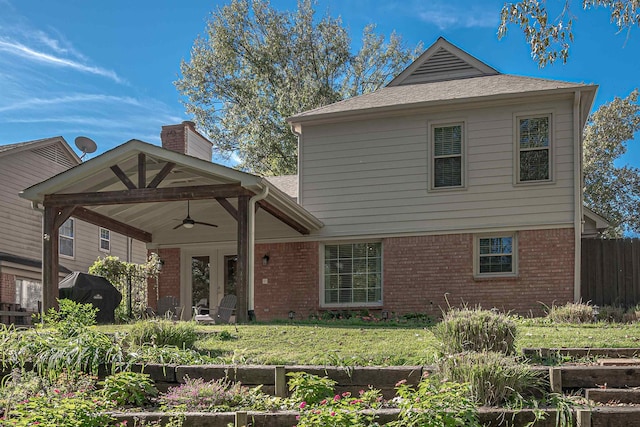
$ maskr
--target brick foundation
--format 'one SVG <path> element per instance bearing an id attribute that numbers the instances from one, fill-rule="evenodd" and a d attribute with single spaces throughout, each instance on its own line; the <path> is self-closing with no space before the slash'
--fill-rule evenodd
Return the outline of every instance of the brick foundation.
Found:
<path id="1" fill-rule="evenodd" d="M 287 319 L 289 311 L 295 311 L 297 319 L 306 318 L 311 314 L 317 312 L 319 305 L 319 244 L 315 242 L 297 242 L 294 243 L 257 244 L 255 251 L 255 283 L 254 300 L 255 312 L 257 320 Z M 263 266 L 262 258 L 265 254 L 269 254 L 269 261 L 267 266 Z M 263 285 L 263 279 L 267 279 L 268 283 Z"/>
<path id="2" fill-rule="evenodd" d="M 158 293 L 157 296 L 152 281 L 150 281 L 148 296 L 148 302 L 151 307 L 157 308 L 157 304 L 156 297 L 161 298 L 164 296 L 173 296 L 180 299 L 180 248 L 168 248 L 156 250 L 161 260 L 164 261 L 161 272 L 158 276 Z"/>
<path id="3" fill-rule="evenodd" d="M 0 273 L 0 301 L 7 303 L 14 303 L 16 298 L 16 277 L 11 274 Z"/>

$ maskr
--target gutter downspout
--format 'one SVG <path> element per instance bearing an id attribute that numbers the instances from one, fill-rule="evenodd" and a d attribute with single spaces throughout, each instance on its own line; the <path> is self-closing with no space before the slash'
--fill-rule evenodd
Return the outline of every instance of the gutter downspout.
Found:
<path id="1" fill-rule="evenodd" d="M 255 206 L 257 202 L 266 198 L 269 193 L 269 187 L 265 185 L 262 190 L 262 192 L 250 198 L 249 202 L 248 223 L 249 228 L 248 257 L 248 284 L 249 288 L 248 303 L 248 310 L 254 310 L 254 287 L 255 267 L 254 263 L 255 241 L 255 219 L 256 213 Z"/>
<path id="2" fill-rule="evenodd" d="M 574 220 L 574 302 L 580 301 L 581 297 L 581 244 L 582 230 L 583 208 L 583 175 L 582 154 L 583 150 L 582 143 L 582 130 L 580 126 L 582 122 L 581 101 L 581 92 L 577 89 L 574 94 L 573 117 L 574 147 Z"/>

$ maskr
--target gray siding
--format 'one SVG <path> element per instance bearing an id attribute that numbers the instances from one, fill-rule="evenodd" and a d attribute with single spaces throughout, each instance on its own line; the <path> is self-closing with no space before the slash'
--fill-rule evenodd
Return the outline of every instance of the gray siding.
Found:
<path id="1" fill-rule="evenodd" d="M 0 237 L 0 251 L 34 259 L 41 259 L 42 214 L 32 209 L 30 202 L 19 197 L 19 192 L 30 186 L 66 170 L 67 166 L 50 160 L 29 150 L 25 150 L 0 156 Z M 99 227 L 80 221 L 76 221 L 75 238 L 75 258 L 71 259 L 61 257 L 60 263 L 71 270 L 86 271 L 96 258 L 106 254 L 99 250 Z M 112 249 L 110 254 L 126 260 L 126 237 L 111 232 Z M 134 260 L 144 260 L 146 256 L 146 247 L 140 242 L 135 242 Z"/>
<path id="2" fill-rule="evenodd" d="M 574 204 L 572 102 L 567 100 L 521 106 L 499 107 L 431 114 L 415 114 L 410 116 L 311 126 L 303 126 L 301 141 L 301 164 L 300 203 L 326 225 L 320 234 L 328 237 L 387 233 L 457 231 L 509 227 L 572 225 Z M 553 113 L 553 184 L 514 185 L 514 113 L 543 112 Z M 429 191 L 429 160 L 427 139 L 430 121 L 455 121 L 464 120 L 466 124 L 467 187 L 461 190 Z"/>

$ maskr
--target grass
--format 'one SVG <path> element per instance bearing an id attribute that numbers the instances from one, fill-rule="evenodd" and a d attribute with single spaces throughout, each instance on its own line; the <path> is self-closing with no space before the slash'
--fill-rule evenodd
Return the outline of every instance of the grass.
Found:
<path id="1" fill-rule="evenodd" d="M 398 326 L 388 327 L 383 324 L 363 326 L 328 322 L 317 324 L 289 323 L 239 325 L 237 333 L 233 325 L 203 325 L 196 327 L 202 336 L 195 344 L 195 348 L 219 358 L 220 363 L 259 364 L 308 364 L 341 366 L 368 365 L 412 365 L 433 364 L 441 348 L 432 331 L 433 326 Z M 516 321 L 518 329 L 516 344 L 517 353 L 524 347 L 640 347 L 640 323 L 626 324 L 604 323 L 574 325 L 570 324 L 553 324 L 545 319 L 524 319 Z M 129 325 L 99 326 L 105 333 L 131 329 Z"/>

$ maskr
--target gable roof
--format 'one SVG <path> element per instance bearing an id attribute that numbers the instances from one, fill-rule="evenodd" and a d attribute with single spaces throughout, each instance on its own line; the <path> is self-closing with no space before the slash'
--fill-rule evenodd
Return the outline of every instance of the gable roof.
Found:
<path id="1" fill-rule="evenodd" d="M 387 87 L 430 82 L 445 80 L 450 80 L 499 74 L 498 71 L 474 57 L 452 44 L 442 37 L 439 37 L 437 41 L 432 45 L 401 73 L 390 82 Z"/>
<path id="2" fill-rule="evenodd" d="M 0 157 L 11 155 L 27 150 L 31 150 L 51 160 L 70 168 L 82 162 L 81 160 L 62 136 L 56 136 L 47 138 L 10 144 L 0 145 Z"/>
<path id="3" fill-rule="evenodd" d="M 434 44 L 385 87 L 373 92 L 347 99 L 325 106 L 299 113 L 286 120 L 293 124 L 334 120 L 349 117 L 391 112 L 413 108 L 458 104 L 479 101 L 518 99 L 524 94 L 531 96 L 563 93 L 570 94 L 579 91 L 584 94 L 581 98 L 582 107 L 588 114 L 598 86 L 594 85 L 502 74 L 440 37 Z"/>

